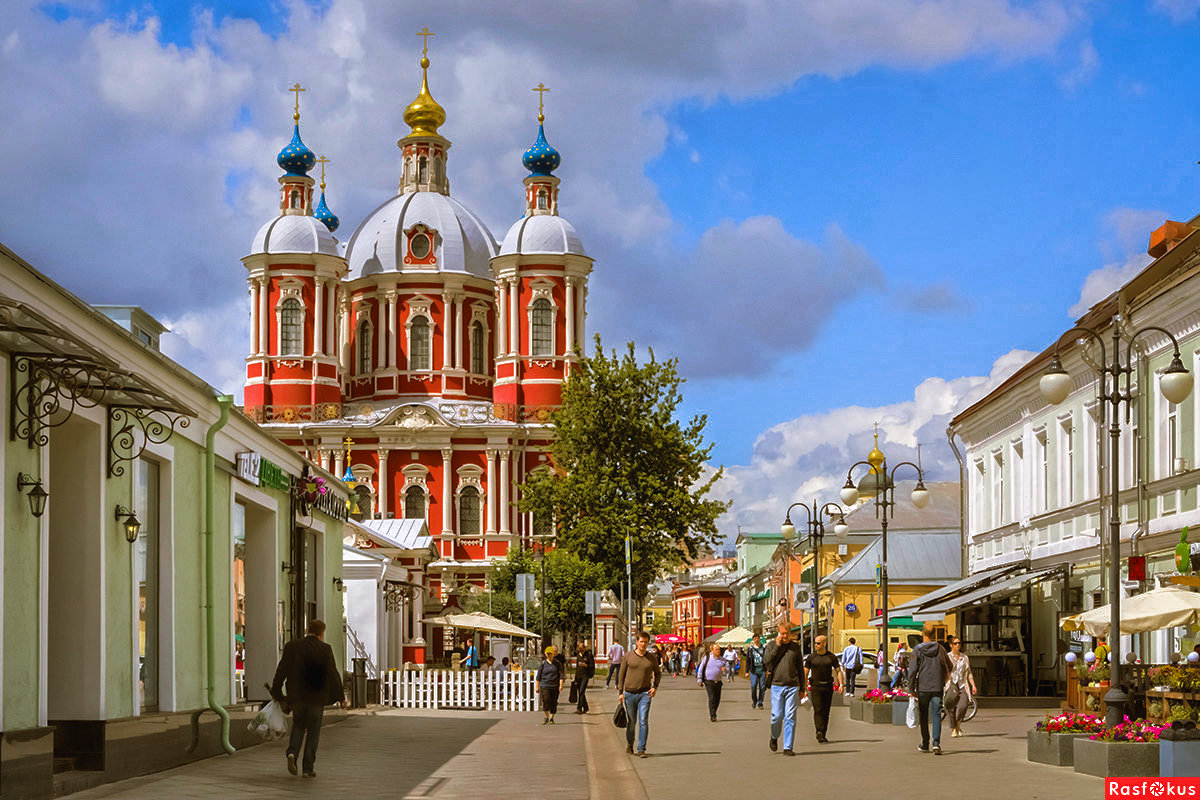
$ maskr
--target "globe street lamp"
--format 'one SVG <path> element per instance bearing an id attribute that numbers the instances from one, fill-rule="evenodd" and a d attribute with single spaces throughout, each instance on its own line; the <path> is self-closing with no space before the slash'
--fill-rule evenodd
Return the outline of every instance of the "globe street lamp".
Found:
<path id="1" fill-rule="evenodd" d="M 881 587 L 883 660 L 879 667 L 881 684 L 886 680 L 890 685 L 889 668 L 889 626 L 887 544 L 888 518 L 894 516 L 895 500 L 895 472 L 902 467 L 908 466 L 916 470 L 918 482 L 911 495 L 911 500 L 916 509 L 922 509 L 929 504 L 931 496 L 923 482 L 923 473 L 919 465 L 907 461 L 898 463 L 889 471 L 885 455 L 878 449 L 878 433 L 876 429 L 874 446 L 865 461 L 856 462 L 848 470 L 846 483 L 840 493 L 842 500 L 848 505 L 854 505 L 861 498 L 875 498 L 875 513 L 881 524 L 881 544 L 880 583 Z M 867 474 L 856 486 L 852 479 L 852 472 L 860 465 L 869 467 Z"/>
<path id="2" fill-rule="evenodd" d="M 819 565 L 820 546 L 825 534 L 823 515 L 835 520 L 834 532 L 839 541 L 844 541 L 848 528 L 844 518 L 844 509 L 836 503 L 828 502 L 819 508 L 815 499 L 810 506 L 802 502 L 793 503 L 785 513 L 785 519 L 780 530 L 790 556 L 794 553 L 792 549 L 796 531 L 790 517 L 791 510 L 798 507 L 803 508 L 806 513 L 810 550 L 813 554 L 812 596 L 813 612 L 811 626 L 812 646 L 809 652 L 815 652 L 815 641 L 817 634 L 817 619 L 819 608 Z"/>
<path id="3" fill-rule="evenodd" d="M 1192 390 L 1192 376 L 1182 363 L 1178 342 L 1170 332 L 1158 326 L 1146 326 L 1125 337 L 1127 342 L 1123 360 L 1121 350 L 1121 316 L 1117 315 L 1112 323 L 1111 350 L 1107 348 L 1101 335 L 1090 328 L 1077 326 L 1065 332 L 1055 344 L 1050 366 L 1040 380 L 1039 389 L 1049 405 L 1057 405 L 1067 398 L 1072 388 L 1072 381 L 1058 356 L 1063 339 L 1075 333 L 1095 341 L 1101 349 L 1101 367 L 1095 371 L 1100 375 L 1101 414 L 1105 414 L 1106 406 L 1111 410 L 1110 437 L 1110 488 L 1109 535 L 1110 637 L 1113 656 L 1111 663 L 1110 688 L 1104 698 L 1106 705 L 1106 725 L 1113 727 L 1121 723 L 1128 697 L 1119 684 L 1122 662 L 1119 652 L 1120 642 L 1120 548 L 1119 449 L 1120 433 L 1119 412 L 1121 402 L 1130 403 L 1133 398 L 1131 387 L 1133 344 L 1138 337 L 1151 331 L 1163 334 L 1170 339 L 1174 350 L 1172 361 L 1161 374 L 1160 387 L 1163 396 L 1172 404 L 1181 404 Z M 1101 417 L 1100 428 L 1105 423 Z"/>

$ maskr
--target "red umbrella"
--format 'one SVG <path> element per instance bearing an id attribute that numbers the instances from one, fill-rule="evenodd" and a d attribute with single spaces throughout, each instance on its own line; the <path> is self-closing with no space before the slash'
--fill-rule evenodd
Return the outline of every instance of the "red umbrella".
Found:
<path id="1" fill-rule="evenodd" d="M 654 640 L 656 644 L 673 644 L 682 643 L 686 641 L 684 638 L 673 634 L 662 634 L 654 636 Z"/>

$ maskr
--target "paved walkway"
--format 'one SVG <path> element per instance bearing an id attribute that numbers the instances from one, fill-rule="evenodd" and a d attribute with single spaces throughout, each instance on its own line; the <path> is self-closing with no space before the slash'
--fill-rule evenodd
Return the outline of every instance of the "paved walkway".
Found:
<path id="1" fill-rule="evenodd" d="M 769 702 L 764 710 L 751 710 L 747 682 L 726 685 L 717 723 L 709 722 L 705 692 L 693 679 L 665 677 L 653 703 L 647 759 L 630 759 L 648 797 L 670 797 L 682 793 L 746 797 L 784 797 L 808 795 L 813 792 L 842 797 L 903 797 L 924 784 L 934 795 L 1004 800 L 1096 800 L 1103 797 L 1102 779 L 1075 773 L 1073 769 L 1034 764 L 1026 760 L 1026 733 L 1045 712 L 1016 709 L 981 709 L 975 719 L 964 726 L 964 738 L 950 738 L 945 730 L 942 757 L 918 753 L 919 733 L 902 726 L 877 725 L 849 720 L 847 707 L 832 709 L 828 745 L 817 745 L 809 705 L 798 712 L 794 758 L 769 751 Z M 595 692 L 593 708 L 615 708 L 615 692 Z M 624 732 L 610 726 L 608 730 L 624 746 Z"/>

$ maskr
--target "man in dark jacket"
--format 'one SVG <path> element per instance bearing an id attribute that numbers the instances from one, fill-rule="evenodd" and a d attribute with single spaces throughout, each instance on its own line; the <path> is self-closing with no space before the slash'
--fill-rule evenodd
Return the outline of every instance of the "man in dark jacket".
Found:
<path id="1" fill-rule="evenodd" d="M 771 732 L 769 746 L 772 751 L 777 750 L 779 737 L 782 730 L 785 756 L 794 756 L 793 748 L 795 725 L 798 704 L 805 694 L 806 682 L 802 649 L 795 639 L 790 621 L 784 620 L 778 624 L 778 633 L 774 641 L 768 645 L 765 654 L 765 669 L 771 678 L 771 693 L 772 709 L 770 727 Z"/>
<path id="2" fill-rule="evenodd" d="M 595 667 L 595 659 L 590 647 L 590 640 L 584 639 L 577 644 L 578 651 L 577 656 L 575 681 L 577 688 L 577 708 L 575 714 L 586 714 L 590 709 L 586 696 L 586 690 L 590 679 L 594 677 Z"/>
<path id="3" fill-rule="evenodd" d="M 930 720 L 932 717 L 932 752 L 937 755 L 941 754 L 940 742 L 942 697 L 946 681 L 952 670 L 952 666 L 944 648 L 933 639 L 932 627 L 926 624 L 923 630 L 923 642 L 915 648 L 910 659 L 909 691 L 917 696 L 921 735 L 921 743 L 918 750 L 923 753 L 930 753 Z"/>
<path id="4" fill-rule="evenodd" d="M 308 623 L 306 636 L 291 641 L 284 648 L 271 688 L 271 696 L 281 703 L 285 698 L 293 713 L 293 725 L 286 753 L 288 770 L 293 775 L 297 774 L 297 761 L 303 743 L 303 776 L 309 778 L 315 777 L 314 764 L 325 706 L 334 703 L 344 706 L 344 689 L 341 675 L 336 666 L 332 648 L 322 640 L 327 625 L 319 619 L 313 619 Z M 286 682 L 286 694 L 281 690 Z"/>

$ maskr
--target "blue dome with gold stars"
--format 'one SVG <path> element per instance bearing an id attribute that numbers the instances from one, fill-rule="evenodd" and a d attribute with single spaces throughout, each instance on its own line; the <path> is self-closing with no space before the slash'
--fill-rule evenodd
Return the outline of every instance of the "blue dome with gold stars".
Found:
<path id="1" fill-rule="evenodd" d="M 306 176 L 308 171 L 312 169 L 316 163 L 316 156 L 302 141 L 299 134 L 298 123 L 294 127 L 293 137 L 289 143 L 277 156 L 277 163 L 288 175 L 299 176 Z"/>
<path id="2" fill-rule="evenodd" d="M 340 223 L 339 218 L 331 212 L 326 203 L 325 194 L 322 189 L 318 205 L 313 212 L 313 217 L 323 223 L 331 233 L 337 230 Z"/>
<path id="3" fill-rule="evenodd" d="M 561 157 L 558 151 L 546 141 L 543 125 L 539 123 L 538 135 L 533 145 L 523 155 L 522 162 L 525 167 L 530 170 L 531 175 L 542 176 L 550 176 L 561 163 Z"/>

